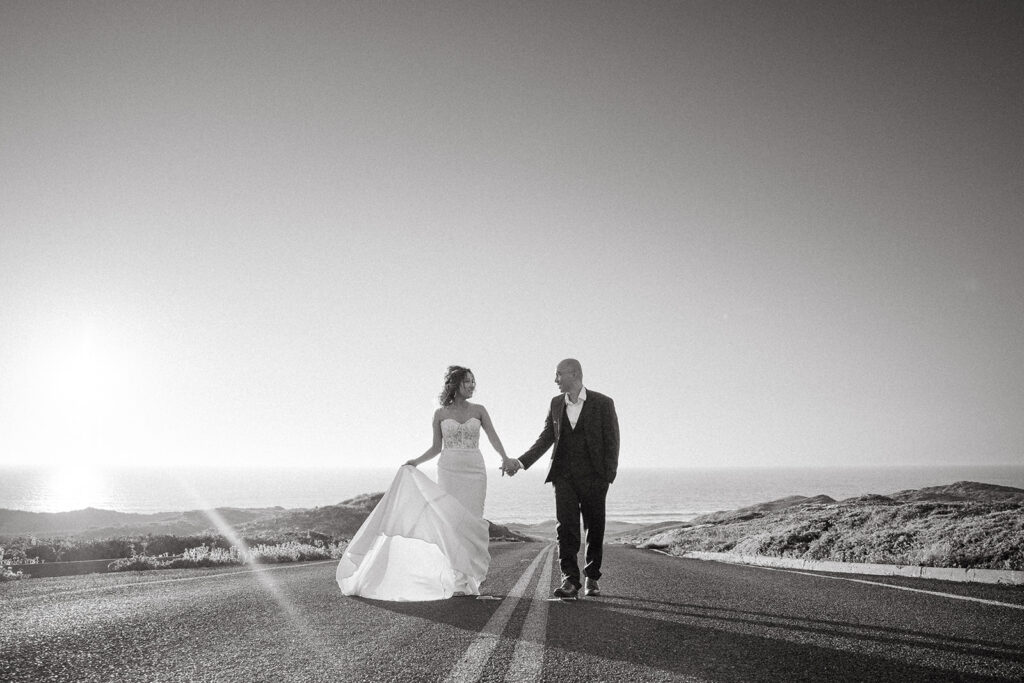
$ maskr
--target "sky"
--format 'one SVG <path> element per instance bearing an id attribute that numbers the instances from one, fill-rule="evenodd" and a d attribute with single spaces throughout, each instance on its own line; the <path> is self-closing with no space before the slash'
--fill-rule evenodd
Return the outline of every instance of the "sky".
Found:
<path id="1" fill-rule="evenodd" d="M 292 3 L 256 2 L 2 2 L 0 14 L 0 465 L 198 465 L 388 467 L 419 455 L 431 444 L 431 419 L 446 366 L 467 365 L 509 455 L 525 452 L 542 429 L 558 360 L 579 358 L 586 385 L 616 401 L 622 438 L 620 467 L 786 467 L 1014 464 L 1024 458 L 1024 4 L 1018 2 L 738 2 Z"/>

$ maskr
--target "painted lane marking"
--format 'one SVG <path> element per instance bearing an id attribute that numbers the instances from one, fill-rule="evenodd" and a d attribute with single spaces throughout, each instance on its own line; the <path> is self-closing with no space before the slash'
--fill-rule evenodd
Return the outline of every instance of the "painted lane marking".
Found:
<path id="1" fill-rule="evenodd" d="M 548 560 L 553 554 L 553 546 L 549 546 L 545 552 L 547 557 L 542 561 L 540 574 L 532 602 L 524 622 L 520 636 L 517 642 L 509 669 L 504 680 L 511 683 L 531 681 L 539 681 L 542 673 L 546 638 L 546 630 L 549 606 L 548 595 L 551 584 L 551 571 Z"/>
<path id="2" fill-rule="evenodd" d="M 479 680 L 485 665 L 499 641 L 500 636 L 517 606 L 520 599 L 525 593 L 527 587 L 538 567 L 549 554 L 553 546 L 549 546 L 540 551 L 515 584 L 504 601 L 481 630 L 464 655 L 454 667 L 446 679 L 446 683 L 461 683 Z"/>
<path id="3" fill-rule="evenodd" d="M 847 578 L 802 571 L 767 567 L 757 567 L 771 571 L 778 571 L 828 579 L 839 580 L 884 587 L 893 589 L 913 592 L 948 598 L 1017 609 L 1024 609 L 1024 605 L 1003 602 L 987 599 L 907 587 L 860 579 Z"/>

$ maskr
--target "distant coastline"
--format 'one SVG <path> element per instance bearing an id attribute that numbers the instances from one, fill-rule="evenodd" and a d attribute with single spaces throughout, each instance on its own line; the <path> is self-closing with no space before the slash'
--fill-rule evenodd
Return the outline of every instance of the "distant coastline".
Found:
<path id="1" fill-rule="evenodd" d="M 45 468 L 0 468 L 0 508 L 39 512 L 65 511 L 92 508 L 135 514 L 158 514 L 217 508 L 262 509 L 268 508 L 301 509 L 329 506 L 366 493 L 385 491 L 397 469 L 353 470 L 284 467 L 251 471 L 232 468 L 79 468 L 67 472 Z M 608 496 L 608 519 L 625 523 L 650 524 L 666 521 L 684 522 L 715 511 L 735 509 L 793 495 L 813 496 L 823 494 L 839 500 L 867 494 L 881 494 L 966 480 L 1024 488 L 1024 466 L 856 468 L 649 469 L 623 467 Z M 554 505 L 550 486 L 543 483 L 544 467 L 536 467 L 511 479 L 499 477 L 497 470 L 490 471 L 485 516 L 500 523 L 538 524 L 553 519 Z M 428 476 L 436 476 L 429 466 L 423 467 Z"/>

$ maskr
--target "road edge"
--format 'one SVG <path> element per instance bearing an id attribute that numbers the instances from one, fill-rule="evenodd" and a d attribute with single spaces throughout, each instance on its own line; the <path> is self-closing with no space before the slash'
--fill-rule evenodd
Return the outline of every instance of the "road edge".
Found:
<path id="1" fill-rule="evenodd" d="M 858 574 L 882 576 L 898 576 L 949 581 L 1012 585 L 1019 586 L 1024 585 L 1024 571 L 1005 570 L 949 568 L 867 563 L 850 563 L 755 555 L 744 555 L 717 552 L 691 551 L 675 557 L 760 566 L 823 572 Z"/>

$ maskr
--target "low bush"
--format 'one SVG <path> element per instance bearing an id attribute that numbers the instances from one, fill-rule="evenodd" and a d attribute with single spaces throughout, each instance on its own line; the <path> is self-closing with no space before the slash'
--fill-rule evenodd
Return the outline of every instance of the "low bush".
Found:
<path id="1" fill-rule="evenodd" d="M 25 577 L 24 573 L 20 571 L 11 569 L 8 564 L 20 564 L 16 557 L 12 557 L 9 549 L 5 548 L 4 546 L 0 546 L 0 582 L 17 580 Z"/>
<path id="2" fill-rule="evenodd" d="M 137 555 L 132 557 L 118 559 L 108 564 L 108 571 L 138 571 L 159 569 L 163 567 L 165 563 L 160 558 L 141 555 Z"/>
<path id="3" fill-rule="evenodd" d="M 7 566 L 0 566 L 0 582 L 18 580 L 27 577 L 23 572 L 14 570 Z"/>
<path id="4" fill-rule="evenodd" d="M 250 548 L 246 560 L 253 563 L 272 563 L 298 561 L 323 560 L 340 558 L 344 551 L 345 545 L 336 543 L 314 545 L 295 542 L 289 542 L 273 546 L 260 545 Z"/>
<path id="5" fill-rule="evenodd" d="M 108 565 L 109 571 L 131 571 L 172 568 L 202 568 L 250 564 L 265 564 L 302 561 L 337 559 L 341 557 L 346 547 L 345 543 L 323 543 L 318 541 L 313 544 L 301 543 L 292 541 L 274 545 L 260 544 L 247 549 L 200 546 L 187 549 L 178 557 L 139 555 L 117 560 Z"/>
<path id="6" fill-rule="evenodd" d="M 166 566 L 170 568 L 200 568 L 239 565 L 243 563 L 236 548 L 232 547 L 228 549 L 218 547 L 210 548 L 206 546 L 200 546 L 186 550 L 181 557 L 171 559 Z"/>

